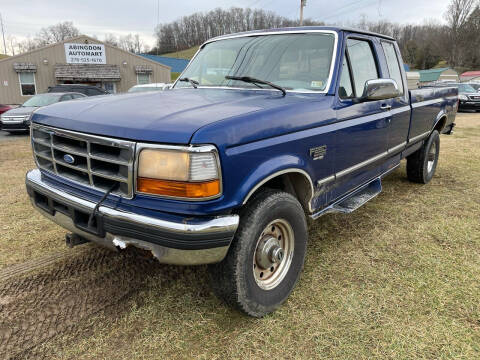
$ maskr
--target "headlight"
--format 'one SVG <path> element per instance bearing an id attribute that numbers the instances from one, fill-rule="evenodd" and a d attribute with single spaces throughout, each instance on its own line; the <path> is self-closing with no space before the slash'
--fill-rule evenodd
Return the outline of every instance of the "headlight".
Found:
<path id="1" fill-rule="evenodd" d="M 468 101 L 468 97 L 465 95 L 459 95 L 459 100 L 466 101 Z"/>
<path id="2" fill-rule="evenodd" d="M 221 194 L 221 183 L 218 156 L 216 149 L 212 146 L 202 146 L 195 148 L 183 148 L 177 150 L 173 148 L 150 148 L 146 147 L 140 150 L 138 158 L 137 181 L 137 192 L 178 198 L 193 199 L 197 200 L 214 198 Z"/>

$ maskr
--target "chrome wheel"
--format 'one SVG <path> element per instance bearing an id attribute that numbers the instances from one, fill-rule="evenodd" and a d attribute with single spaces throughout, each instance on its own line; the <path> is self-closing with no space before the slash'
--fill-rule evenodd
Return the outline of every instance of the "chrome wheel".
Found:
<path id="1" fill-rule="evenodd" d="M 427 170 L 429 174 L 432 170 L 434 166 L 435 162 L 437 148 L 435 143 L 433 142 L 429 150 L 427 158 Z"/>
<path id="2" fill-rule="evenodd" d="M 265 290 L 271 290 L 280 284 L 288 272 L 292 261 L 294 249 L 294 235 L 292 227 L 286 220 L 280 219 L 276 219 L 267 225 L 258 239 L 253 260 L 253 271 L 255 280 L 259 287 Z"/>

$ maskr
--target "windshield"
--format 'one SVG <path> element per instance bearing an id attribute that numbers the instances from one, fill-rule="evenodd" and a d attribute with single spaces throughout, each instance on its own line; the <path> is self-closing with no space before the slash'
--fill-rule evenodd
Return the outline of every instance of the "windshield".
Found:
<path id="1" fill-rule="evenodd" d="M 253 84 L 235 80 L 227 80 L 224 76 L 246 76 L 271 82 L 288 90 L 303 91 L 324 91 L 328 83 L 335 41 L 334 35 L 327 33 L 304 33 L 302 34 L 292 34 L 249 36 L 216 41 L 206 44 L 194 59 L 182 75 L 182 78 L 188 78 L 198 82 L 199 86 L 206 87 L 212 86 L 254 88 L 270 88 L 266 85 Z M 177 82 L 175 88 L 191 87 L 190 82 Z"/>
<path id="2" fill-rule="evenodd" d="M 458 84 L 459 92 L 464 93 L 475 93 L 476 91 L 473 87 L 467 84 Z"/>
<path id="3" fill-rule="evenodd" d="M 31 98 L 25 102 L 22 106 L 25 107 L 38 107 L 45 106 L 58 102 L 59 98 L 59 95 L 41 94 L 41 95 L 37 95 Z"/>

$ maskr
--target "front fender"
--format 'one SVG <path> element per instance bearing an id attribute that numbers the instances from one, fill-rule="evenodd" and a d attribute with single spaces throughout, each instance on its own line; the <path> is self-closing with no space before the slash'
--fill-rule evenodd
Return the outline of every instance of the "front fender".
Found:
<path id="1" fill-rule="evenodd" d="M 278 176 L 289 173 L 295 173 L 300 174 L 306 178 L 311 188 L 311 194 L 315 193 L 314 192 L 312 177 L 307 165 L 303 159 L 294 155 L 282 155 L 267 160 L 254 169 L 245 180 L 239 190 L 238 197 L 242 200 L 242 204 L 245 204 L 255 191 L 270 180 Z"/>

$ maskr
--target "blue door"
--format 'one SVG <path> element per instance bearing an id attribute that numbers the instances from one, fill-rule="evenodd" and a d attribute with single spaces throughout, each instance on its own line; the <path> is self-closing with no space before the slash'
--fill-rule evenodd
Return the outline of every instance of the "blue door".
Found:
<path id="1" fill-rule="evenodd" d="M 389 134 L 388 145 L 389 157 L 397 157 L 397 161 L 400 162 L 400 152 L 404 150 L 409 131 L 410 123 L 410 107 L 408 95 L 408 91 L 406 88 L 406 78 L 402 75 L 405 73 L 401 71 L 402 62 L 400 54 L 397 48 L 393 42 L 382 40 L 381 45 L 385 56 L 385 60 L 388 70 L 388 76 L 392 79 L 396 81 L 400 94 L 398 97 L 390 100 L 392 119 L 389 128 Z"/>
<path id="2" fill-rule="evenodd" d="M 385 160 L 387 154 L 389 125 L 391 120 L 390 104 L 388 100 L 362 102 L 358 103 L 358 98 L 362 96 L 366 81 L 382 77 L 378 59 L 374 50 L 374 39 L 367 37 L 348 37 L 345 42 L 345 51 L 337 94 L 337 118 L 335 168 L 335 185 L 331 200 L 338 198 L 381 173 L 381 166 Z"/>

